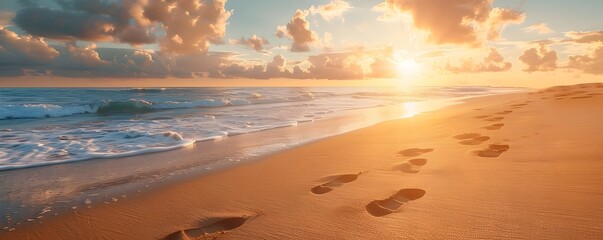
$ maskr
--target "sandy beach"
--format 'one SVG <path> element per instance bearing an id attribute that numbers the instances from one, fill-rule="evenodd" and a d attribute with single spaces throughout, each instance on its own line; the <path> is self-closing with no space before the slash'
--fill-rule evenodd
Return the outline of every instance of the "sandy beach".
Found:
<path id="1" fill-rule="evenodd" d="M 404 119 L 385 122 L 371 127 L 328 138 L 269 156 L 259 161 L 166 186 L 156 190 L 108 204 L 99 203 L 45 220 L 41 223 L 27 224 L 12 231 L 0 231 L 0 239 L 306 239 L 603 239 L 603 134 L 603 84 L 583 84 L 549 88 L 538 91 L 474 98 L 462 104 Z"/>

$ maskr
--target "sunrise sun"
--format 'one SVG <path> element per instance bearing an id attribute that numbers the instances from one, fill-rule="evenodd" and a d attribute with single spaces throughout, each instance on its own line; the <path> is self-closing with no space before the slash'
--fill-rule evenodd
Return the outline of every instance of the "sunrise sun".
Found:
<path id="1" fill-rule="evenodd" d="M 423 66 L 412 59 L 403 59 L 397 61 L 397 69 L 398 73 L 402 76 L 412 76 L 416 75 L 420 73 Z"/>

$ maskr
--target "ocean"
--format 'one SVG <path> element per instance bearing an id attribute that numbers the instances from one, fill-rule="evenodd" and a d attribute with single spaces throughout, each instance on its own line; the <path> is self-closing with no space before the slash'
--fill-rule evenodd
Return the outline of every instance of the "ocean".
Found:
<path id="1" fill-rule="evenodd" d="M 464 87 L 369 88 L 361 87 L 315 88 L 150 88 L 116 89 L 0 89 L 0 170 L 13 169 L 95 159 L 121 157 L 169 150 L 186 147 L 196 142 L 222 139 L 231 136 L 296 125 L 306 122 L 313 122 L 355 109 L 366 109 L 413 102 L 431 101 L 441 99 L 504 93 L 519 90 L 514 88 Z"/>

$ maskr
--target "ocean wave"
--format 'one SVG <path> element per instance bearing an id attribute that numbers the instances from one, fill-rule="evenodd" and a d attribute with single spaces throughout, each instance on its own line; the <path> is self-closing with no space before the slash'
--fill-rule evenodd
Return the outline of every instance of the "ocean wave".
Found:
<path id="1" fill-rule="evenodd" d="M 285 103 L 309 101 L 315 100 L 317 97 L 313 92 L 301 92 L 287 96 L 266 96 L 256 92 L 252 92 L 238 97 L 236 96 L 219 98 L 210 98 L 190 101 L 168 100 L 159 101 L 151 98 L 143 99 L 132 99 L 126 100 L 116 99 L 102 100 L 95 102 L 72 106 L 62 106 L 58 104 L 50 103 L 10 105 L 0 105 L 0 120 L 14 119 L 37 118 L 49 118 L 70 116 L 76 114 L 97 114 L 102 115 L 125 114 L 141 114 L 172 109 L 203 108 L 214 108 L 236 106 Z M 126 89 L 116 90 L 112 89 L 110 91 L 163 91 L 166 89 Z"/>
<path id="2" fill-rule="evenodd" d="M 167 90 L 167 88 L 135 88 L 131 89 L 122 89 L 118 91 L 128 92 L 143 93 L 155 93 L 162 92 Z"/>
<path id="3" fill-rule="evenodd" d="M 144 100 L 140 100 L 130 99 L 132 100 L 120 101 L 104 101 L 97 107 L 95 112 L 99 114 L 109 114 L 130 113 L 145 113 L 149 112 L 154 111 L 153 104 L 150 102 Z"/>
<path id="4" fill-rule="evenodd" d="M 51 104 L 25 104 L 21 105 L 12 105 L 0 106 L 0 120 L 10 119 L 33 118 L 42 118 L 59 117 L 68 116 L 76 114 L 92 113 L 97 112 L 95 108 L 91 106 L 62 106 Z"/>

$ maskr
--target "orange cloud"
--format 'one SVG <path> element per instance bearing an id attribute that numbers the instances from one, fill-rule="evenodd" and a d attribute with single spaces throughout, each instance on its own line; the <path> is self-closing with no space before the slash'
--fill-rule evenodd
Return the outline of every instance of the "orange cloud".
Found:
<path id="1" fill-rule="evenodd" d="M 523 22 L 525 15 L 514 10 L 492 7 L 492 0 L 386 0 L 373 9 L 385 12 L 381 19 L 395 19 L 395 16 L 401 14 L 409 14 L 412 18 L 414 26 L 429 33 L 427 40 L 434 44 L 459 44 L 473 46 L 480 46 L 484 39 L 494 39 L 498 38 L 503 27 L 507 24 Z M 486 36 L 482 33 L 487 32 Z"/>
<path id="2" fill-rule="evenodd" d="M 599 46 L 586 55 L 582 55 L 570 56 L 569 59 L 568 68 L 571 68 L 579 70 L 585 73 L 594 74 L 603 74 L 603 46 Z"/>
<path id="3" fill-rule="evenodd" d="M 566 41 L 578 43 L 603 43 L 603 31 L 590 31 L 588 32 L 568 32 L 564 35 L 570 39 L 568 39 Z"/>
<path id="4" fill-rule="evenodd" d="M 165 37 L 161 41 L 161 50 L 165 52 L 181 54 L 199 52 L 206 52 L 211 44 L 221 44 L 226 30 L 227 21 L 233 12 L 225 9 L 226 0 L 194 1 L 172 1 L 154 0 L 145 6 L 143 15 L 150 20 L 161 23 L 166 33 Z"/>
<path id="5" fill-rule="evenodd" d="M 506 62 L 503 57 L 495 48 L 491 48 L 488 56 L 483 59 L 483 62 L 476 63 L 470 59 L 461 60 L 461 64 L 456 66 L 448 63 L 446 66 L 446 70 L 455 73 L 463 73 L 496 72 L 501 72 L 510 70 L 512 66 L 511 62 Z"/>
<path id="6" fill-rule="evenodd" d="M 558 59 L 556 51 L 550 49 L 547 45 L 550 42 L 544 41 L 538 43 L 540 48 L 532 48 L 525 50 L 519 58 L 527 67 L 523 71 L 530 72 L 543 71 L 543 72 L 556 70 L 557 66 L 557 61 Z"/>
<path id="7" fill-rule="evenodd" d="M 8 11 L 4 11 L 0 10 L 0 27 L 8 26 L 12 22 L 12 18 L 16 15 L 14 14 L 16 13 Z"/>
<path id="8" fill-rule="evenodd" d="M 236 44 L 246 46 L 251 48 L 255 50 L 255 51 L 262 52 L 264 49 L 265 45 L 269 45 L 269 41 L 256 35 L 253 35 L 249 38 L 232 39 L 230 41 L 231 44 Z"/>
<path id="9" fill-rule="evenodd" d="M 523 30 L 529 33 L 535 32 L 541 35 L 548 34 L 553 32 L 548 26 L 546 23 L 538 23 L 540 24 L 536 24 L 523 28 Z"/>
<path id="10" fill-rule="evenodd" d="M 335 18 L 339 18 L 343 21 L 344 20 L 343 15 L 344 12 L 347 11 L 352 8 L 350 4 L 348 2 L 341 0 L 334 0 L 328 4 L 322 5 L 317 6 L 319 7 L 311 6 L 309 10 L 311 14 L 318 14 L 326 21 L 330 21 Z"/>
<path id="11" fill-rule="evenodd" d="M 290 22 L 285 26 L 281 26 L 277 27 L 276 36 L 281 38 L 286 37 L 293 39 L 292 45 L 290 50 L 293 52 L 306 52 L 310 51 L 310 45 L 318 40 L 317 34 L 314 31 L 310 30 L 310 26 L 308 21 L 306 19 L 309 13 L 307 10 L 300 10 L 298 9 L 295 13 Z"/>
<path id="12" fill-rule="evenodd" d="M 60 54 L 57 50 L 47 44 L 44 39 L 28 35 L 24 35 L 20 36 L 14 32 L 4 28 L 0 27 L 0 75 L 4 75 L 9 72 L 13 72 L 16 74 L 21 71 L 21 66 L 43 64 L 48 63 L 55 59 Z M 6 71 L 4 74 L 1 72 Z"/>
<path id="13" fill-rule="evenodd" d="M 525 15 L 524 13 L 509 9 L 495 8 L 490 11 L 490 15 L 488 21 L 489 28 L 487 36 L 487 40 L 495 40 L 500 38 L 500 33 L 505 25 L 510 24 L 517 24 L 522 23 L 525 19 Z"/>

